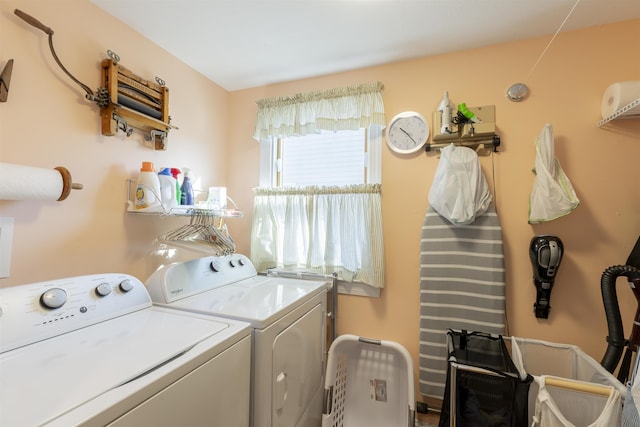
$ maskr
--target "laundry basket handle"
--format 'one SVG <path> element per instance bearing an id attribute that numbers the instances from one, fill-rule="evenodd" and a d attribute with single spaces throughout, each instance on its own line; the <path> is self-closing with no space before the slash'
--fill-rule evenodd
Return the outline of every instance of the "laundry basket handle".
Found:
<path id="1" fill-rule="evenodd" d="M 376 345 L 380 345 L 382 344 L 381 340 L 379 340 L 363 337 L 358 337 L 358 341 L 361 342 Z"/>

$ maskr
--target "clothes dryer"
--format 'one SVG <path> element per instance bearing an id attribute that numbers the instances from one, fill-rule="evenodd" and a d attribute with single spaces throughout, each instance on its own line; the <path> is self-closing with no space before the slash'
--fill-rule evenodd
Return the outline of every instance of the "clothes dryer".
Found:
<path id="1" fill-rule="evenodd" d="M 318 427 L 322 420 L 323 384 L 326 359 L 326 300 L 330 282 L 319 280 L 305 280 L 258 275 L 250 260 L 241 253 L 218 257 L 212 256 L 167 265 L 157 270 L 147 281 L 148 290 L 155 304 L 166 307 L 250 322 L 252 331 L 251 422 L 252 427 Z"/>
<path id="2" fill-rule="evenodd" d="M 249 425 L 250 384 L 250 327 L 248 323 L 153 306 L 147 291 L 141 281 L 129 275 L 112 273 L 67 278 L 0 289 L 0 426 L 144 426 L 205 425 L 223 427 Z"/>

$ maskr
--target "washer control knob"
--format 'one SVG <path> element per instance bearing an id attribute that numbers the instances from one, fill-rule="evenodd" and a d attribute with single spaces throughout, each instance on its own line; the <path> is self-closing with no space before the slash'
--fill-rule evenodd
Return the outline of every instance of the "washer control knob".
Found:
<path id="1" fill-rule="evenodd" d="M 242 266 L 246 265 L 245 264 L 244 260 L 242 258 L 238 258 L 238 260 L 237 260 L 239 265 Z"/>
<path id="2" fill-rule="evenodd" d="M 124 279 L 119 285 L 120 290 L 126 293 L 127 292 L 131 291 L 134 287 L 134 286 L 130 279 Z"/>
<path id="3" fill-rule="evenodd" d="M 218 260 L 213 260 L 210 265 L 211 270 L 215 272 L 220 272 L 222 269 L 222 265 L 220 261 Z"/>
<path id="4" fill-rule="evenodd" d="M 67 300 L 67 293 L 63 289 L 57 288 L 52 288 L 43 293 L 40 298 L 40 302 L 44 307 L 53 309 L 58 308 L 65 304 Z"/>
<path id="5" fill-rule="evenodd" d="M 96 294 L 101 297 L 104 297 L 110 294 L 112 290 L 110 285 L 108 284 L 110 283 L 103 282 L 98 285 L 95 289 Z"/>
<path id="6" fill-rule="evenodd" d="M 229 264 L 232 268 L 235 268 L 237 265 L 237 261 L 233 259 L 230 259 Z"/>

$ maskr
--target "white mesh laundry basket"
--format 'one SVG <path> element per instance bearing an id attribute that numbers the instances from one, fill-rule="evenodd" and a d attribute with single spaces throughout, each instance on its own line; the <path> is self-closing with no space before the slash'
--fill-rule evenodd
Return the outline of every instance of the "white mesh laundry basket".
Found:
<path id="1" fill-rule="evenodd" d="M 369 339 L 348 334 L 339 336 L 332 344 L 329 351 L 325 384 L 325 395 L 322 427 L 413 427 L 415 422 L 415 405 L 413 364 L 410 354 L 402 345 L 391 341 Z"/>
<path id="2" fill-rule="evenodd" d="M 517 346 L 510 345 L 512 357 L 517 366 L 519 357 L 516 353 L 518 348 L 522 356 L 522 364 L 525 370 L 535 378 L 529 390 L 529 425 L 532 425 L 533 416 L 539 417 L 534 425 L 543 427 L 561 425 L 591 426 L 620 425 L 620 415 L 626 391 L 625 386 L 595 360 L 588 355 L 579 347 L 574 345 L 553 343 L 545 341 L 512 337 L 511 342 L 515 341 Z"/>
<path id="3" fill-rule="evenodd" d="M 538 387 L 538 391 L 535 397 L 535 406 L 532 415 L 531 427 L 570 427 L 574 426 L 583 427 L 616 427 L 621 425 L 622 403 L 622 394 L 612 386 L 601 385 L 575 380 L 570 380 L 542 375 L 535 378 Z"/>

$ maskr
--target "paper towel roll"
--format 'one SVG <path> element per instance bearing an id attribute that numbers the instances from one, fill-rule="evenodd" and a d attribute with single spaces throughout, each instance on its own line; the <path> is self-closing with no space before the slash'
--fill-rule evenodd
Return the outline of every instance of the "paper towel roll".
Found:
<path id="1" fill-rule="evenodd" d="M 54 169 L 48 169 L 5 163 L 0 163 L 0 200 L 64 200 L 68 195 L 71 189 L 82 189 L 81 185 L 71 183 L 71 177 L 69 173 L 65 168 L 61 167 Z"/>
<path id="2" fill-rule="evenodd" d="M 601 109 L 602 119 L 607 118 L 619 109 L 627 105 L 640 97 L 640 80 L 630 81 L 618 82 L 611 85 L 605 90 L 602 100 Z"/>

